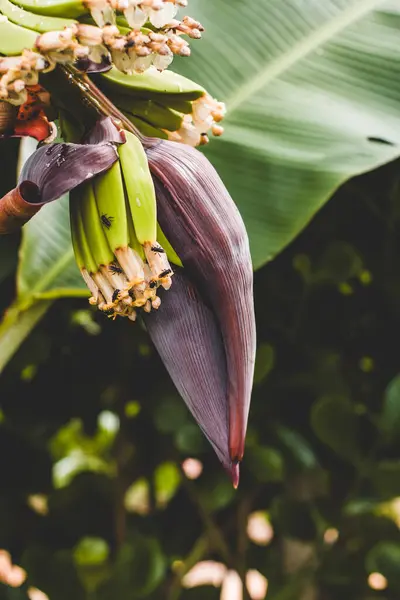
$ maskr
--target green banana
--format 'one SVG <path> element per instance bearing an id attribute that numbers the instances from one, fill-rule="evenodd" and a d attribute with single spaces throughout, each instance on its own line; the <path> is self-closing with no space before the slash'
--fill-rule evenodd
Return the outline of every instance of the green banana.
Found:
<path id="1" fill-rule="evenodd" d="M 114 316 L 121 314 L 128 316 L 134 320 L 137 316 L 132 306 L 133 302 L 126 285 L 128 281 L 120 268 L 115 265 L 115 257 L 108 243 L 107 238 L 102 228 L 101 216 L 99 212 L 93 187 L 91 182 L 82 186 L 72 193 L 70 203 L 72 238 L 75 256 L 83 277 L 93 295 L 88 302 L 92 304 L 98 304 L 100 309 Z M 116 274 L 110 271 L 111 264 L 117 269 Z M 146 298 L 142 303 L 146 303 Z"/>
<path id="2" fill-rule="evenodd" d="M 129 113 L 122 111 L 123 113 L 140 132 L 144 135 L 148 137 L 155 137 L 163 139 L 169 139 L 166 133 L 160 129 L 157 128 L 143 120 Z"/>
<path id="3" fill-rule="evenodd" d="M 103 88 L 112 101 L 145 136 L 168 139 L 167 131 L 175 132 L 181 130 L 184 115 L 192 113 L 193 109 L 192 102 L 207 94 L 204 89 L 193 82 L 177 74 L 167 70 L 162 72 L 148 70 L 142 74 L 126 75 L 114 68 L 112 70 L 97 77 L 98 86 Z"/>
<path id="4" fill-rule="evenodd" d="M 89 301 L 111 317 L 125 316 L 132 320 L 136 319 L 136 311 L 140 308 L 147 312 L 159 308 L 161 301 L 157 294 L 157 288 L 161 285 L 166 289 L 170 288 L 172 272 L 168 257 L 176 264 L 182 264 L 157 223 L 155 192 L 144 149 L 138 139 L 129 132 L 125 132 L 126 142 L 118 147 L 120 160 L 107 171 L 72 191 L 70 205 L 72 239 L 77 263 L 92 295 Z"/>
<path id="5" fill-rule="evenodd" d="M 86 269 L 89 273 L 94 273 L 97 271 L 98 267 L 92 255 L 88 245 L 83 226 L 83 224 L 80 212 L 80 206 L 82 199 L 82 188 L 77 188 L 70 194 L 70 213 L 71 235 L 76 261 L 80 270 Z"/>
<path id="6" fill-rule="evenodd" d="M 145 152 L 140 142 L 136 136 L 129 132 L 125 132 L 126 138 L 126 143 L 119 146 L 118 150 L 123 177 L 129 205 L 134 225 L 137 238 L 142 245 L 156 242 L 157 236 L 156 196 Z"/>
<path id="7" fill-rule="evenodd" d="M 111 228 L 106 228 L 105 233 L 108 240 L 109 244 L 114 250 L 123 247 L 129 246 L 138 253 L 141 258 L 145 259 L 144 250 L 137 237 L 134 223 L 132 219 L 132 214 L 127 208 L 125 199 L 124 184 L 121 169 L 119 163 L 115 163 L 108 172 L 97 177 L 94 181 L 94 190 L 98 209 L 100 214 L 112 213 L 113 221 Z M 180 259 L 164 234 L 159 224 L 157 223 L 156 238 L 158 243 L 165 251 L 169 260 L 175 264 L 181 267 L 183 266 Z"/>
<path id="8" fill-rule="evenodd" d="M 127 213 L 125 203 L 125 197 L 121 169 L 119 162 L 116 162 L 107 172 L 95 178 L 94 183 L 94 190 L 99 217 L 98 218 L 98 223 L 102 223 L 102 227 L 109 244 L 113 251 L 118 248 L 124 248 L 128 246 L 128 234 Z M 112 225 L 108 226 L 106 221 L 100 219 L 105 215 Z"/>
<path id="9" fill-rule="evenodd" d="M 120 146 L 118 150 L 128 204 L 133 223 L 136 238 L 143 247 L 146 258 L 151 279 L 149 284 L 150 288 L 161 285 L 167 290 L 171 285 L 171 278 L 173 274 L 166 252 L 157 242 L 157 214 L 155 190 L 144 149 L 136 136 L 129 132 L 125 132 L 126 138 L 126 143 Z"/>
<path id="10" fill-rule="evenodd" d="M 180 267 L 184 267 L 181 260 L 168 240 L 162 230 L 159 224 L 157 224 L 157 239 L 158 243 L 162 246 L 165 251 L 170 262 Z"/>
<path id="11" fill-rule="evenodd" d="M 161 95 L 157 98 L 157 102 L 164 106 L 165 106 L 179 113 L 188 114 L 192 113 L 192 102 L 175 97 L 170 97 L 167 95 Z"/>
<path id="12" fill-rule="evenodd" d="M 187 101 L 196 100 L 202 96 L 207 92 L 201 86 L 182 76 L 169 70 L 160 72 L 155 70 L 148 70 L 143 73 L 128 75 L 121 72 L 114 67 L 109 71 L 98 76 L 96 79 L 101 87 L 131 95 L 136 94 L 146 98 L 158 101 L 160 97 L 167 97 L 173 101 Z"/>
<path id="13" fill-rule="evenodd" d="M 38 35 L 33 31 L 12 23 L 5 17 L 0 20 L 0 54 L 7 56 L 13 56 L 20 55 L 24 49 L 30 49 L 34 48 Z"/>
<path id="14" fill-rule="evenodd" d="M 131 288 L 135 307 L 144 306 L 148 298 L 156 296 L 152 289 L 148 294 L 144 294 L 146 286 L 142 258 L 144 254 L 143 249 L 137 240 L 132 239 L 135 237 L 130 211 L 126 201 L 124 185 L 120 163 L 116 163 L 106 173 L 101 175 L 94 180 L 94 188 L 96 203 L 102 226 L 110 248 L 115 256 L 108 264 L 108 276 L 110 267 L 116 258 L 123 271 L 125 279 L 121 285 L 121 275 L 115 272 L 115 268 L 112 276 L 113 282 L 120 281 L 119 299 L 127 299 L 128 290 Z"/>
<path id="15" fill-rule="evenodd" d="M 81 217 L 83 222 L 83 226 L 86 236 L 91 241 L 90 248 L 91 253 L 97 265 L 107 265 L 114 260 L 114 255 L 109 245 L 103 228 L 100 214 L 97 206 L 95 194 L 91 183 L 83 184 L 82 196 L 80 204 Z"/>
<path id="16" fill-rule="evenodd" d="M 85 7 L 84 3 L 79 0 L 17 0 L 16 4 L 21 7 L 34 13 L 54 17 L 69 18 L 73 19 L 88 13 L 90 11 Z"/>
<path id="17" fill-rule="evenodd" d="M 147 122 L 156 128 L 165 129 L 172 131 L 179 129 L 182 123 L 183 116 L 167 107 L 159 104 L 152 100 L 141 100 L 130 97 L 121 94 L 117 100 L 113 99 L 114 103 L 119 109 L 135 116 Z"/>
<path id="18" fill-rule="evenodd" d="M 58 123 L 61 134 L 62 139 L 67 142 L 79 143 L 82 139 L 85 133 L 85 129 L 81 122 L 76 119 L 60 107 L 58 110 Z"/>
<path id="19" fill-rule="evenodd" d="M 129 244 L 132 249 L 137 252 L 143 261 L 147 260 L 146 259 L 143 247 L 139 242 L 137 238 L 131 214 L 128 210 L 128 228 Z"/>
<path id="20" fill-rule="evenodd" d="M 82 203 L 86 200 L 85 195 L 87 191 L 84 186 L 80 186 L 70 192 L 70 217 L 72 242 L 76 261 L 81 272 L 83 278 L 92 295 L 89 299 L 89 303 L 93 305 L 98 305 L 102 311 L 106 305 L 105 298 L 101 292 L 94 278 L 99 271 L 98 265 L 94 258 L 88 243 L 88 239 L 85 231 L 82 213 Z M 90 187 L 89 183 L 86 188 Z"/>
<path id="21" fill-rule="evenodd" d="M 55 17 L 41 16 L 25 10 L 14 4 L 8 0 L 0 0 L 0 12 L 12 22 L 25 28 L 42 33 L 50 31 L 54 31 L 61 30 L 76 23 L 76 21 L 70 19 Z"/>

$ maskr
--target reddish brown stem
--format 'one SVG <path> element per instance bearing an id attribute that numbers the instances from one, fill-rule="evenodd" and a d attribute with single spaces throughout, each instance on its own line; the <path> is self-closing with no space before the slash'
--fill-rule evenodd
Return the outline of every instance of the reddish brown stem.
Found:
<path id="1" fill-rule="evenodd" d="M 4 197 L 0 199 L 0 234 L 9 234 L 18 230 L 36 214 L 40 209 L 42 205 L 33 203 L 37 198 L 37 187 L 33 184 L 26 182 L 21 186 L 17 187 L 8 192 Z"/>

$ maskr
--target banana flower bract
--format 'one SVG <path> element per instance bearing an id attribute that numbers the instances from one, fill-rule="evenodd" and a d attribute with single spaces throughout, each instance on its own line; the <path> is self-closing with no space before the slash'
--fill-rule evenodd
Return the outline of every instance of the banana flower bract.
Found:
<path id="1" fill-rule="evenodd" d="M 158 207 L 158 218 L 163 231 L 182 261 L 184 267 L 179 273 L 175 270 L 175 291 L 163 300 L 163 310 L 155 316 L 146 318 L 147 328 L 176 386 L 225 467 L 231 474 L 234 485 L 238 483 L 238 465 L 243 455 L 254 367 L 256 338 L 253 298 L 253 274 L 247 234 L 238 210 L 214 168 L 200 152 L 188 146 L 163 141 L 146 150 L 155 185 Z"/>

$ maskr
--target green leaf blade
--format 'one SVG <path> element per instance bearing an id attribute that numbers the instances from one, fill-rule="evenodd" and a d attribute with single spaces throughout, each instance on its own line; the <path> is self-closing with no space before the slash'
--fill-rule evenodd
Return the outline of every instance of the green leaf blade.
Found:
<path id="1" fill-rule="evenodd" d="M 72 246 L 69 221 L 68 197 L 66 196 L 61 199 L 45 206 L 41 210 L 23 229 L 23 238 L 20 250 L 20 259 L 17 280 L 18 298 L 23 304 L 35 298 L 42 298 L 49 297 L 53 298 L 76 295 L 88 295 L 84 282 L 76 265 Z"/>
<path id="2" fill-rule="evenodd" d="M 179 71 L 192 78 L 201 72 L 203 84 L 220 100 L 226 101 L 228 109 L 224 136 L 210 144 L 206 151 L 239 206 L 249 231 L 254 265 L 257 268 L 275 256 L 303 229 L 317 211 L 348 178 L 377 167 L 400 156 L 399 120 L 400 96 L 400 49 L 398 43 L 398 13 L 384 0 L 315 0 L 300 4 L 294 0 L 261 0 L 249 10 L 244 3 L 227 6 L 223 0 L 216 0 L 211 11 L 209 4 L 194 0 L 191 6 L 194 15 L 205 25 L 207 33 L 201 43 L 194 50 L 191 60 L 179 62 Z M 229 39 L 220 35 L 220 30 L 230 31 Z M 382 139 L 390 143 L 380 143 L 372 140 Z M 235 43 L 241 39 L 240 51 Z"/>

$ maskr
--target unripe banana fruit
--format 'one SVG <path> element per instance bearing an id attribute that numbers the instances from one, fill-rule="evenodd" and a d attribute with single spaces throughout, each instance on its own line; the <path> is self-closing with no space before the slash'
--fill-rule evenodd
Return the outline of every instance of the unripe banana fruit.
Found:
<path id="1" fill-rule="evenodd" d="M 104 89 L 113 102 L 144 135 L 164 138 L 194 146 L 202 145 L 207 143 L 209 130 L 214 136 L 220 136 L 223 132 L 220 122 L 225 116 L 226 109 L 224 103 L 219 102 L 210 96 L 205 89 L 194 82 L 182 76 L 171 71 L 159 72 L 151 67 L 144 73 L 129 75 L 114 68 L 109 71 L 98 76 L 97 81 L 100 87 Z"/>
<path id="2" fill-rule="evenodd" d="M 135 321 L 138 308 L 147 312 L 159 308 L 161 301 L 157 294 L 159 285 L 167 289 L 171 286 L 173 272 L 168 259 L 182 267 L 182 263 L 158 225 L 155 192 L 145 153 L 139 140 L 129 132 L 125 132 L 126 142 L 118 147 L 120 160 L 106 172 L 71 192 L 70 208 L 73 245 L 78 266 L 92 294 L 90 301 L 111 317 L 125 316 Z"/>

